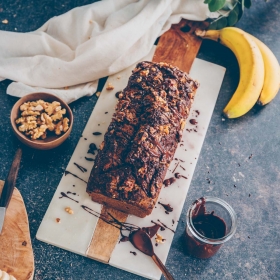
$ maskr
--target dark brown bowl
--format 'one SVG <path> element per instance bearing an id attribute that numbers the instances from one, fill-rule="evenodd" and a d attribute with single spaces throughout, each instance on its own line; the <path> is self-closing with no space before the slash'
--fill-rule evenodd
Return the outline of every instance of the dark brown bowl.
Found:
<path id="1" fill-rule="evenodd" d="M 62 100 L 54 95 L 47 93 L 40 92 L 38 93 L 32 93 L 25 96 L 18 100 L 13 107 L 11 112 L 10 119 L 13 131 L 16 136 L 21 142 L 30 147 L 35 149 L 46 150 L 52 149 L 58 146 L 64 142 L 69 136 L 72 129 L 73 123 L 73 115 L 71 110 L 67 103 Z M 66 114 L 65 116 L 69 118 L 69 127 L 68 131 L 63 134 L 59 136 L 55 135 L 47 135 L 47 139 L 39 139 L 33 140 L 29 138 L 18 130 L 15 120 L 20 116 L 20 106 L 24 103 L 30 101 L 35 101 L 40 99 L 49 102 L 57 101 L 60 102 L 61 106 L 66 109 Z"/>

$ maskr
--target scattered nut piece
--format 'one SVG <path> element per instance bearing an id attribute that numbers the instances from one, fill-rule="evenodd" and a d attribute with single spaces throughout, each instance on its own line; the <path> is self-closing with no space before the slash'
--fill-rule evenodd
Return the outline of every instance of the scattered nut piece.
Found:
<path id="1" fill-rule="evenodd" d="M 96 91 L 96 96 L 99 97 L 101 93 L 99 90 L 97 93 Z"/>
<path id="2" fill-rule="evenodd" d="M 163 238 L 160 234 L 156 233 L 156 238 L 155 239 L 156 243 L 161 243 L 161 244 L 165 242 L 165 238 L 164 240 Z"/>
<path id="3" fill-rule="evenodd" d="M 114 86 L 110 83 L 109 82 L 106 88 L 106 90 L 113 90 L 114 88 Z"/>
<path id="4" fill-rule="evenodd" d="M 56 218 L 56 222 L 59 223 L 60 223 L 60 218 Z"/>
<path id="5" fill-rule="evenodd" d="M 65 210 L 66 212 L 70 214 L 74 214 L 74 212 L 70 207 L 66 207 Z"/>
<path id="6" fill-rule="evenodd" d="M 6 19 L 1 22 L 4 24 L 8 24 L 8 20 Z"/>
<path id="7" fill-rule="evenodd" d="M 120 79 L 122 77 L 119 75 L 118 74 L 117 79 Z"/>

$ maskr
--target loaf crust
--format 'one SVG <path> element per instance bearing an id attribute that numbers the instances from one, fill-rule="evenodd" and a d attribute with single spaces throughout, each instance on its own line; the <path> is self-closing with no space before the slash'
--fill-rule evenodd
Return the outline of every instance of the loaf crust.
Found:
<path id="1" fill-rule="evenodd" d="M 155 204 L 162 186 L 169 165 L 172 160 L 178 144 L 181 140 L 182 134 L 198 84 L 185 73 L 177 68 L 165 63 L 142 62 L 137 65 L 129 79 L 127 87 L 118 94 L 119 101 L 116 106 L 116 110 L 97 155 L 94 166 L 91 172 L 87 187 L 87 191 L 93 200 L 127 213 L 142 217 L 150 214 Z"/>

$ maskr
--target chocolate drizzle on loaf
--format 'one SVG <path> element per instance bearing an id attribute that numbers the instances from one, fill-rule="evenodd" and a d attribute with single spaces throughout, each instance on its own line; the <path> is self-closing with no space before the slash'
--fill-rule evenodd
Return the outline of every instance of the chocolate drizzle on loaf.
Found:
<path id="1" fill-rule="evenodd" d="M 137 65 L 129 79 L 128 85 L 120 95 L 112 121 L 104 137 L 104 141 L 100 146 L 90 177 L 87 190 L 94 201 L 103 202 L 112 207 L 128 213 L 143 217 L 147 215 L 152 211 L 161 188 L 168 167 L 173 157 L 178 144 L 181 139 L 183 130 L 195 92 L 198 86 L 188 75 L 177 68 L 164 63 L 142 62 Z"/>

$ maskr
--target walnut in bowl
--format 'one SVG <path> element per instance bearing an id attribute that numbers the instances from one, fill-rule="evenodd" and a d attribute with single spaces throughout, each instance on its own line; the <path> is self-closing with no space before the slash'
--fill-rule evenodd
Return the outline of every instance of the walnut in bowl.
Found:
<path id="1" fill-rule="evenodd" d="M 73 123 L 73 115 L 71 110 L 65 102 L 59 98 L 51 94 L 45 93 L 32 93 L 21 98 L 14 106 L 11 112 L 11 124 L 14 132 L 18 139 L 25 144 L 33 148 L 45 150 L 55 148 L 67 139 L 71 131 Z"/>

